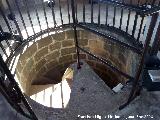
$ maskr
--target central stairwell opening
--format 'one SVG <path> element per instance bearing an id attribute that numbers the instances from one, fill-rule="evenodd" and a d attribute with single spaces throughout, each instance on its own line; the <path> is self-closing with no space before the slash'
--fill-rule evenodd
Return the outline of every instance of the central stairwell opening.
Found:
<path id="1" fill-rule="evenodd" d="M 17 65 L 16 70 L 16 74 L 22 88 L 25 94 L 29 96 L 34 100 L 43 105 L 48 107 L 59 108 L 63 108 L 67 107 L 70 97 L 73 79 L 73 71 L 70 67 L 76 60 L 76 53 L 74 43 L 74 31 L 66 27 L 63 31 L 55 33 L 51 35 L 40 39 L 26 49 L 20 56 Z M 77 30 L 79 42 L 81 47 L 90 52 L 100 57 L 106 58 L 110 58 L 111 64 L 120 68 L 124 72 L 126 72 L 131 75 L 134 75 L 134 71 L 136 70 L 135 63 L 138 63 L 139 56 L 130 50 L 128 50 L 124 47 L 112 42 L 112 41 L 104 39 L 104 38 L 92 33 L 85 30 L 80 29 Z M 104 64 L 98 61 L 93 57 L 84 52 L 80 52 L 80 59 L 88 63 L 97 75 L 105 82 L 107 86 L 109 86 L 111 90 L 118 85 L 120 84 L 122 85 L 124 84 L 129 80 L 111 70 Z M 128 39 L 123 38 L 124 41 Z M 121 52 L 123 49 L 124 53 Z"/>

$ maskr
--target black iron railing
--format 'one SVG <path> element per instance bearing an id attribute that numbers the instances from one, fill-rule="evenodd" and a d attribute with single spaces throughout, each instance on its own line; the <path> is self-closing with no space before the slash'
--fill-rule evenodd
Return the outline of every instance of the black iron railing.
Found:
<path id="1" fill-rule="evenodd" d="M 31 41 L 35 42 L 36 37 L 41 37 L 45 34 L 49 35 L 52 31 L 63 30 L 63 27 L 68 26 L 74 29 L 74 36 L 76 49 L 77 53 L 77 58 L 78 68 L 79 70 L 81 65 L 80 62 L 79 53 L 80 51 L 84 52 L 98 60 L 106 65 L 113 71 L 129 79 L 133 80 L 134 84 L 127 102 L 122 108 L 129 103 L 135 97 L 139 90 L 139 80 L 144 64 L 145 57 L 147 53 L 158 17 L 158 12 L 160 9 L 160 5 L 158 0 L 154 0 L 150 2 L 147 0 L 137 0 L 136 2 L 132 0 L 123 0 L 119 1 L 111 0 L 83 0 L 79 2 L 78 0 L 67 0 L 64 2 L 60 0 L 48 0 L 48 2 L 44 2 L 43 0 L 36 1 L 32 0 L 32 3 L 29 3 L 28 0 L 24 0 L 20 4 L 18 0 L 6 0 L 7 8 L 0 7 L 0 31 L 1 37 L 0 41 L 1 55 L 3 59 L 1 57 L 2 74 L 4 71 L 5 77 L 1 77 L 0 83 L 1 91 L 2 91 L 12 106 L 18 111 L 24 115 L 32 119 L 37 119 L 34 113 L 27 102 L 24 96 L 20 90 L 12 75 L 15 71 L 11 74 L 8 67 L 12 66 L 13 66 L 14 62 L 10 63 L 16 55 L 20 54 L 24 47 Z M 118 67 L 112 66 L 108 60 L 102 57 L 101 58 L 95 55 L 89 51 L 87 51 L 79 46 L 79 41 L 77 37 L 77 28 L 81 28 L 111 40 L 133 51 L 141 56 L 140 64 L 136 72 L 136 76 L 131 76 L 126 73 L 122 72 Z M 105 34 L 101 31 L 94 28 L 100 28 L 102 27 L 107 30 L 114 30 L 119 33 L 125 36 L 129 36 L 131 44 L 129 44 L 114 37 L 108 34 Z M 20 101 L 23 101 L 26 108 L 29 111 L 30 115 L 26 115 L 19 104 L 13 101 L 9 93 L 17 94 Z M 156 43 L 159 43 L 158 38 L 160 28 L 158 27 L 155 39 L 153 50 L 155 54 L 158 50 Z M 8 88 L 5 83 L 6 77 L 13 85 L 11 90 L 5 91 Z M 11 41 L 19 41 L 18 39 L 22 40 L 14 47 Z M 146 24 L 149 18 L 149 16 L 152 17 L 150 24 Z M 148 33 L 145 39 L 144 35 L 145 31 L 147 33 Z M 3 35 L 6 31 L 7 36 Z"/>
<path id="2" fill-rule="evenodd" d="M 7 100 L 12 106 L 14 109 L 26 117 L 34 120 L 38 120 L 35 114 L 32 110 L 32 109 L 26 99 L 14 78 L 5 62 L 4 62 L 2 57 L 0 55 L 0 90 L 3 95 L 4 95 Z M 24 106 L 26 107 L 23 107 Z"/>

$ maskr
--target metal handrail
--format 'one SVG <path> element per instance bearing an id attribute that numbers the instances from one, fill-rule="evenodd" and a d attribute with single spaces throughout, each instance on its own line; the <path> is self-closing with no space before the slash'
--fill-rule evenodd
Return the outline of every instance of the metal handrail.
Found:
<path id="1" fill-rule="evenodd" d="M 145 56 L 150 42 L 151 36 L 153 34 L 153 30 L 155 26 L 156 19 L 155 15 L 158 16 L 158 10 L 160 10 L 160 6 L 154 6 L 150 8 L 145 7 L 141 6 L 137 6 L 130 4 L 125 4 L 123 0 L 123 2 L 118 2 L 114 0 L 108 0 L 105 2 L 98 1 L 98 25 L 101 26 L 101 15 L 100 17 L 101 9 L 101 3 L 105 3 L 106 7 L 106 20 L 105 25 L 113 27 L 122 31 L 122 28 L 123 14 L 124 14 L 123 10 L 126 9 L 128 10 L 128 17 L 127 22 L 126 31 L 123 30 L 126 34 L 126 35 L 130 35 L 129 34 L 128 30 L 130 21 L 131 13 L 132 11 L 136 12 L 133 28 L 132 33 L 130 36 L 134 38 L 137 25 L 137 21 L 140 16 L 141 20 L 141 21 L 137 39 L 134 39 L 136 43 L 139 43 L 139 41 L 143 27 L 144 18 L 148 15 L 149 15 L 153 14 L 154 18 L 152 18 L 151 25 L 149 29 L 148 35 L 147 37 L 146 44 L 143 49 L 138 48 L 134 46 L 132 46 L 120 41 L 115 38 L 93 30 L 86 26 L 82 26 L 77 16 L 78 15 L 77 10 L 77 4 L 75 0 L 71 0 L 71 5 L 70 5 L 69 0 L 67 0 L 67 11 L 69 23 L 64 25 L 63 14 L 60 0 L 58 0 L 59 5 L 58 7 L 60 11 L 60 17 L 61 25 L 57 27 L 57 22 L 55 18 L 55 11 L 53 6 L 51 6 L 53 20 L 54 24 L 54 28 L 49 28 L 49 25 L 47 17 L 46 10 L 44 5 L 43 0 L 41 2 L 44 14 L 45 20 L 45 24 L 47 24 L 47 29 L 43 30 L 42 30 L 40 18 L 37 8 L 35 6 L 35 1 L 33 2 L 37 20 L 40 28 L 40 32 L 36 33 L 35 33 L 33 24 L 32 20 L 28 6 L 25 7 L 27 11 L 27 13 L 31 27 L 34 33 L 34 35 L 29 36 L 26 27 L 25 21 L 22 14 L 20 9 L 19 4 L 16 0 L 16 4 L 21 21 L 17 20 L 14 14 L 14 10 L 12 10 L 10 3 L 10 1 L 6 0 L 8 5 L 10 14 L 9 13 L 10 20 L 12 20 L 17 29 L 20 36 L 23 37 L 21 31 L 19 24 L 19 22 L 22 22 L 22 24 L 25 29 L 24 29 L 27 34 L 27 39 L 24 39 L 21 45 L 14 50 L 8 45 L 10 49 L 11 53 L 10 56 L 6 55 L 7 57 L 6 63 L 2 60 L 2 65 L 5 72 L 10 81 L 14 83 L 13 84 L 16 90 L 21 97 L 21 99 L 24 103 L 31 114 L 31 117 L 36 120 L 37 118 L 28 103 L 14 79 L 14 78 L 7 66 L 8 65 L 9 65 L 12 59 L 18 52 L 22 50 L 22 49 L 28 42 L 33 40 L 38 37 L 46 33 L 49 35 L 50 32 L 55 30 L 58 29 L 62 29 L 63 31 L 63 27 L 68 26 L 74 29 L 74 36 L 76 49 L 77 57 L 77 61 L 78 65 L 77 68 L 80 69 L 81 65 L 80 61 L 79 52 L 80 50 L 93 57 L 103 63 L 107 65 L 111 69 L 116 72 L 126 77 L 127 78 L 134 80 L 134 82 L 133 87 L 131 91 L 130 96 L 127 102 L 122 108 L 127 105 L 132 101 L 135 96 L 136 93 L 140 75 L 143 68 Z M 93 54 L 80 47 L 79 46 L 77 35 L 77 27 L 83 28 L 96 34 L 110 39 L 132 50 L 137 53 L 142 55 L 142 57 L 139 68 L 134 78 L 131 76 L 121 71 L 117 68 L 108 63 L 108 61 Z M 113 21 L 113 25 L 108 24 L 108 4 L 113 5 L 114 11 Z M 2 16 L 8 28 L 10 33 L 13 34 L 13 30 L 10 26 L 11 23 L 9 21 L 6 16 L 6 14 L 2 9 L 0 5 L 0 13 Z M 116 13 L 116 7 L 121 7 L 120 27 L 116 28 L 115 23 Z M 83 23 L 87 23 L 86 20 L 86 15 L 85 11 L 86 11 L 84 0 L 83 3 L 83 16 Z M 93 13 L 93 1 L 91 0 L 92 1 L 91 6 L 91 24 L 94 24 Z M 70 6 L 71 6 L 72 10 L 71 8 L 72 15 L 70 15 Z M 72 16 L 73 23 L 71 20 L 70 16 Z M 0 29 L 0 31 L 4 32 L 3 31 L 3 29 Z M 8 44 L 7 40 L 6 41 Z"/>

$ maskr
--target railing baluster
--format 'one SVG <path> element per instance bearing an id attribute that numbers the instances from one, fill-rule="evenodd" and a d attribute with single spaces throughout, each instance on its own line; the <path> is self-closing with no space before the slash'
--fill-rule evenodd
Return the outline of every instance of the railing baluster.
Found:
<path id="1" fill-rule="evenodd" d="M 55 28 L 57 24 L 55 19 L 55 15 L 54 8 L 52 4 L 52 1 L 54 0 L 50 0 L 51 4 L 52 14 L 54 25 Z M 68 1 L 69 0 L 67 0 L 67 1 Z"/>
<path id="2" fill-rule="evenodd" d="M 8 58 L 7 52 L 6 51 L 3 45 L 1 44 L 3 43 L 0 43 L 0 47 L 7 58 Z"/>
<path id="3" fill-rule="evenodd" d="M 32 28 L 34 34 L 35 34 L 35 30 L 34 29 L 32 20 L 30 14 L 27 1 L 25 0 L 22 1 L 25 3 L 25 8 L 27 12 L 28 17 Z"/>
<path id="4" fill-rule="evenodd" d="M 108 25 L 108 4 L 106 4 L 106 23 L 104 24 Z"/>
<path id="5" fill-rule="evenodd" d="M 100 1 L 100 0 L 98 0 L 98 25 L 100 25 L 100 8 L 101 10 L 100 6 L 101 8 Z"/>
<path id="6" fill-rule="evenodd" d="M 93 23 L 93 0 L 91 0 L 91 23 Z"/>
<path id="7" fill-rule="evenodd" d="M 133 38 L 136 30 L 136 29 L 138 18 L 138 13 L 136 12 L 134 23 L 132 33 Z M 141 0 L 138 0 L 137 6 L 138 5 L 139 7 L 140 1 Z"/>
<path id="8" fill-rule="evenodd" d="M 34 6 L 34 7 L 36 14 L 37 19 L 40 29 L 41 32 L 42 30 L 42 29 L 39 16 L 38 13 L 38 9 L 37 11 L 35 0 L 33 0 L 34 4 L 33 2 Z"/>
<path id="9" fill-rule="evenodd" d="M 130 103 L 137 95 L 138 92 L 139 94 L 140 90 L 141 89 L 136 89 L 141 86 L 138 86 L 140 78 L 141 73 L 144 67 L 144 61 L 146 57 L 147 51 L 148 53 L 149 46 L 153 32 L 158 18 L 158 13 L 157 13 L 153 15 L 151 20 L 147 35 L 144 47 L 143 53 L 141 58 L 140 63 L 136 72 L 135 79 L 134 79 L 132 87 L 128 100 L 124 105 L 120 106 L 119 110 L 120 109 L 122 109 Z"/>
<path id="10" fill-rule="evenodd" d="M 13 68 L 15 64 L 15 59 L 16 61 L 17 56 L 13 56 L 15 57 L 11 60 L 13 60 L 12 64 L 10 64 L 10 69 L 9 69 L 12 73 Z M 16 74 L 16 69 L 14 69 L 14 73 Z M 14 75 L 13 72 L 12 75 Z"/>
<path id="11" fill-rule="evenodd" d="M 6 0 L 6 2 L 8 6 L 10 13 L 9 15 L 13 17 L 14 17 L 13 20 L 18 32 L 21 37 L 23 37 L 23 36 L 20 29 L 17 21 L 14 14 L 12 9 L 11 8 L 10 4 L 8 0 Z"/>
<path id="12" fill-rule="evenodd" d="M 60 85 L 61 87 L 61 96 L 62 108 L 64 108 L 64 100 L 63 95 L 63 91 L 62 80 Z"/>
<path id="13" fill-rule="evenodd" d="M 59 8 L 60 12 L 61 24 L 63 25 L 62 13 L 61 6 L 61 1 L 59 0 Z"/>
<path id="14" fill-rule="evenodd" d="M 20 9 L 19 5 L 17 0 L 15 0 L 16 5 L 18 12 L 19 12 L 22 23 L 27 35 L 28 38 L 29 36 L 28 32 L 26 26 L 26 25 L 24 21 L 23 16 Z"/>
<path id="15" fill-rule="evenodd" d="M 70 8 L 69 4 L 69 0 L 67 0 L 67 5 L 68 15 L 69 25 L 71 21 L 70 20 L 70 9 L 68 8 Z"/>
<path id="16" fill-rule="evenodd" d="M 121 7 L 121 11 L 120 24 L 119 29 L 121 29 L 122 28 L 123 16 L 124 9 L 122 8 Z M 122 3 L 124 3 L 124 0 L 122 0 Z"/>
<path id="17" fill-rule="evenodd" d="M 144 20 L 144 16 L 143 15 L 141 21 L 139 31 L 137 39 L 137 41 L 139 41 L 142 29 Z"/>
<path id="18" fill-rule="evenodd" d="M 26 117 L 30 119 L 34 119 L 30 117 L 32 116 L 30 116 L 24 112 L 24 111 L 18 103 L 12 100 L 11 95 L 10 97 L 11 91 L 8 90 L 8 88 L 4 82 L 4 79 L 2 78 L 0 78 L 0 90 L 2 94 L 10 105 L 17 111 Z"/>
<path id="19" fill-rule="evenodd" d="M 2 9 L 0 5 L 0 12 L 5 22 L 10 33 L 13 33 L 9 23 L 5 15 L 5 14 Z"/>
<path id="20" fill-rule="evenodd" d="M 116 12 L 116 7 L 114 7 L 114 13 L 113 22 L 113 26 L 115 26 L 115 22 Z"/>
<path id="21" fill-rule="evenodd" d="M 86 0 L 83 0 L 83 21 L 85 24 L 85 2 L 84 1 Z"/>
<path id="22" fill-rule="evenodd" d="M 128 32 L 129 23 L 131 14 L 131 10 L 129 10 L 128 17 L 127 21 L 126 32 Z M 132 4 L 132 0 L 130 0 L 130 4 Z"/>
<path id="23" fill-rule="evenodd" d="M 47 27 L 48 34 L 49 36 L 49 27 L 47 17 L 46 11 L 44 3 L 44 1 L 42 0 L 42 4 L 44 15 Z"/>
<path id="24" fill-rule="evenodd" d="M 13 52 L 13 50 L 11 46 L 11 45 L 8 40 L 5 40 L 6 43 L 9 48 L 10 51 Z"/>
<path id="25" fill-rule="evenodd" d="M 78 22 L 78 12 L 77 8 L 78 10 L 77 0 L 75 0 L 75 11 L 76 15 L 75 13 L 76 17 L 76 21 Z"/>
<path id="26" fill-rule="evenodd" d="M 5 40 L 6 43 L 9 48 L 10 51 L 13 52 L 13 50 L 8 40 Z M 2 33 L 4 32 L 1 26 L 0 24 L 0 33 L 4 34 Z"/>
<path id="27" fill-rule="evenodd" d="M 136 30 L 136 29 L 138 18 L 138 13 L 136 13 L 134 23 L 132 33 L 133 38 Z"/>
<path id="28" fill-rule="evenodd" d="M 71 0 L 72 14 L 73 23 L 74 33 L 74 38 L 76 50 L 77 56 L 77 69 L 80 69 L 81 68 L 80 63 L 80 57 L 79 59 L 80 55 L 79 57 L 79 51 L 78 46 L 79 46 L 78 42 L 78 38 L 77 34 L 76 25 L 77 23 L 75 15 L 75 5 L 74 0 Z"/>
<path id="29" fill-rule="evenodd" d="M 0 64 L 3 69 L 5 72 L 5 73 L 9 80 L 12 84 L 14 87 L 14 88 L 20 97 L 20 98 L 24 104 L 24 105 L 30 114 L 32 116 L 33 120 L 38 120 L 35 114 L 29 104 L 22 92 L 14 78 L 7 66 L 3 60 L 3 59 L 0 55 Z"/>
<path id="30" fill-rule="evenodd" d="M 131 11 L 129 9 L 128 17 L 127 21 L 126 32 L 128 32 L 129 23 Z"/>
<path id="31" fill-rule="evenodd" d="M 142 34 L 144 35 L 146 28 L 146 23 L 143 28 L 143 30 Z"/>

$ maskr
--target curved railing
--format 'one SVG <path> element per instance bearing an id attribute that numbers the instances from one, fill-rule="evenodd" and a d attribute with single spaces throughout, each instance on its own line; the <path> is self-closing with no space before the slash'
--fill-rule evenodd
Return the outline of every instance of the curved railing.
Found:
<path id="1" fill-rule="evenodd" d="M 15 109 L 25 115 L 24 111 L 20 107 L 17 102 L 15 105 L 8 93 L 13 92 L 13 94 L 17 93 L 21 95 L 20 98 L 24 103 L 29 111 L 31 115 L 30 119 L 36 119 L 35 115 L 29 106 L 26 100 L 15 81 L 12 74 L 16 74 L 15 73 L 14 69 L 11 75 L 12 67 L 15 63 L 13 58 L 23 50 L 24 46 L 32 44 L 36 42 L 36 38 L 41 37 L 52 34 L 53 31 L 59 30 L 63 30 L 63 27 L 68 26 L 74 29 L 75 44 L 77 52 L 77 56 L 78 68 L 80 68 L 79 57 L 79 50 L 84 52 L 105 64 L 113 71 L 118 73 L 122 75 L 128 79 L 134 80 L 133 87 L 129 99 L 125 105 L 129 103 L 134 97 L 137 90 L 137 87 L 140 75 L 143 68 L 144 62 L 153 33 L 158 17 L 158 10 L 160 10 L 160 5 L 158 0 L 154 0 L 149 3 L 148 1 L 137 0 L 136 2 L 132 0 L 124 0 L 120 1 L 110 0 L 90 0 L 88 1 L 84 0 L 80 1 L 76 0 L 68 0 L 64 1 L 60 0 L 52 1 L 54 0 L 48 0 L 48 2 L 44 2 L 43 0 L 40 0 L 36 2 L 33 0 L 31 4 L 28 0 L 22 0 L 21 3 L 16 0 L 6 0 L 6 5 L 0 7 L 0 19 L 1 23 L 0 25 L 1 41 L 0 45 L 2 58 L 1 63 L 2 69 L 5 74 L 10 82 L 15 84 L 11 86 L 11 90 L 16 90 L 14 91 L 3 92 L 9 102 L 12 102 L 11 106 L 16 106 Z M 98 35 L 109 39 L 127 48 L 140 55 L 141 55 L 140 64 L 136 72 L 136 76 L 131 76 L 121 71 L 117 68 L 109 64 L 108 60 L 99 57 L 95 55 L 89 51 L 87 51 L 79 46 L 77 36 L 76 29 L 78 28 L 85 29 Z M 102 28 L 108 30 L 108 29 L 116 31 L 124 36 L 128 36 L 129 41 L 134 44 L 129 44 L 125 42 L 115 38 L 115 37 L 97 30 L 96 28 Z M 3 81 L 2 84 L 3 84 L 2 91 L 6 90 L 8 87 Z M 9 70 L 5 63 L 6 62 L 10 69 Z M 1 77 L 1 81 L 5 78 Z M 158 32 L 155 34 L 159 34 Z"/>

